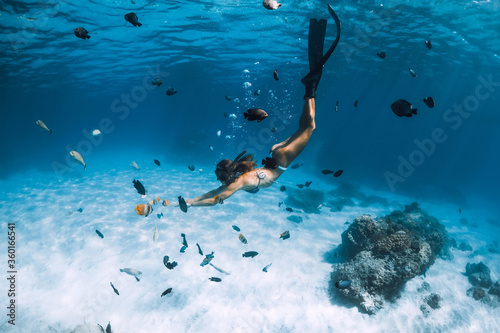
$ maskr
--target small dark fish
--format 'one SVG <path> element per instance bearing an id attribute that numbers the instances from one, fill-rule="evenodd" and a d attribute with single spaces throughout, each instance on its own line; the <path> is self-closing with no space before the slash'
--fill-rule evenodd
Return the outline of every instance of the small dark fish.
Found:
<path id="1" fill-rule="evenodd" d="M 290 238 L 290 234 L 288 230 L 286 231 L 282 233 L 281 232 L 280 239 L 281 239 L 285 240 L 289 238 Z"/>
<path id="2" fill-rule="evenodd" d="M 134 12 L 130 12 L 130 13 L 125 14 L 125 20 L 132 24 L 134 26 L 138 26 L 138 27 L 142 26 L 142 24 L 138 22 L 138 18 L 136 14 Z"/>
<path id="3" fill-rule="evenodd" d="M 343 174 L 343 170 L 341 169 L 337 171 L 336 171 L 333 176 L 336 177 L 338 177 L 342 175 Z"/>
<path id="4" fill-rule="evenodd" d="M 216 282 L 220 282 L 223 280 L 217 277 L 212 277 L 208 279 L 211 281 Z"/>
<path id="5" fill-rule="evenodd" d="M 168 262 L 165 266 L 170 270 L 174 269 L 178 264 L 178 263 L 174 261 L 172 262 Z"/>
<path id="6" fill-rule="evenodd" d="M 273 133 L 277 131 L 277 128 L 276 127 L 272 127 L 271 129 L 271 133 L 272 131 Z"/>
<path id="7" fill-rule="evenodd" d="M 254 91 L 254 95 L 256 96 L 260 95 L 261 90 L 259 89 L 258 89 Z"/>
<path id="8" fill-rule="evenodd" d="M 386 53 L 382 51 L 383 52 L 378 52 L 377 55 L 378 56 L 382 59 L 384 59 L 386 57 Z"/>
<path id="9" fill-rule="evenodd" d="M 166 254 L 163 259 L 163 262 L 166 267 L 169 262 L 169 258 Z"/>
<path id="10" fill-rule="evenodd" d="M 214 147 L 211 145 L 209 145 L 209 150 L 213 152 L 214 151 Z"/>
<path id="11" fill-rule="evenodd" d="M 135 180 L 134 178 L 133 182 L 134 186 L 138 192 L 139 194 L 144 195 L 146 194 L 146 191 L 142 183 L 138 180 Z"/>
<path id="12" fill-rule="evenodd" d="M 459 209 L 459 213 L 462 213 L 462 211 L 460 207 Z"/>
<path id="13" fill-rule="evenodd" d="M 226 95 L 225 98 L 227 101 L 231 101 L 233 99 L 228 95 Z"/>
<path id="14" fill-rule="evenodd" d="M 119 295 L 119 291 L 115 288 L 113 284 L 110 282 L 110 284 L 114 292 L 118 295 Z"/>
<path id="15" fill-rule="evenodd" d="M 166 95 L 171 96 L 177 93 L 177 91 L 173 88 L 168 88 L 166 91 Z"/>
<path id="16" fill-rule="evenodd" d="M 241 231 L 239 227 L 235 225 L 232 226 L 232 227 L 235 231 L 240 232 Z"/>
<path id="17" fill-rule="evenodd" d="M 309 187 L 312 182 L 313 181 L 308 181 L 310 182 L 306 181 L 305 183 L 305 187 Z"/>
<path id="18" fill-rule="evenodd" d="M 267 265 L 263 268 L 262 272 L 263 271 L 267 273 L 269 268 L 272 264 L 273 263 L 271 263 Z"/>
<path id="19" fill-rule="evenodd" d="M 351 281 L 349 280 L 341 280 L 337 282 L 335 282 L 335 287 L 339 289 L 346 289 L 350 287 L 351 283 Z"/>
<path id="20" fill-rule="evenodd" d="M 243 257 L 250 257 L 252 258 L 258 255 L 258 252 L 254 251 L 249 251 L 242 254 Z"/>
<path id="21" fill-rule="evenodd" d="M 208 264 L 210 263 L 210 262 L 214 257 L 214 253 L 212 250 L 211 254 L 206 255 L 201 264 L 199 265 L 202 267 L 203 267 Z"/>
<path id="22" fill-rule="evenodd" d="M 431 49 L 432 47 L 432 45 L 430 41 L 428 39 L 427 41 L 426 39 L 425 44 L 428 49 Z"/>
<path id="23" fill-rule="evenodd" d="M 300 188 L 303 188 L 305 186 L 302 184 L 297 184 L 296 186 Z"/>
<path id="24" fill-rule="evenodd" d="M 282 204 L 284 204 L 284 202 L 279 202 L 278 205 L 278 207 L 281 207 Z"/>
<path id="25" fill-rule="evenodd" d="M 195 166 L 193 165 L 188 165 L 188 169 L 192 171 L 196 170 L 195 169 Z"/>
<path id="26" fill-rule="evenodd" d="M 161 295 L 161 297 L 166 296 L 166 295 L 171 293 L 172 292 L 172 288 L 169 288 L 165 290 Z"/>
<path id="27" fill-rule="evenodd" d="M 286 187 L 285 186 L 281 186 L 280 189 L 280 191 L 284 192 L 285 190 L 286 192 Z"/>
<path id="28" fill-rule="evenodd" d="M 160 162 L 156 159 L 154 159 L 154 163 L 158 166 L 160 166 Z"/>
<path id="29" fill-rule="evenodd" d="M 274 79 L 278 81 L 279 79 L 277 70 L 276 69 L 273 73 L 273 75 Z"/>
<path id="30" fill-rule="evenodd" d="M 286 207 L 286 210 L 289 212 L 293 212 L 293 209 L 289 207 Z"/>
<path id="31" fill-rule="evenodd" d="M 357 107 L 358 105 L 358 101 L 357 99 L 354 103 L 354 107 Z"/>
<path id="32" fill-rule="evenodd" d="M 164 81 L 160 78 L 155 78 L 154 80 L 153 78 L 152 84 L 158 87 L 161 86 L 161 85 L 163 82 Z"/>
<path id="33" fill-rule="evenodd" d="M 338 100 L 336 101 L 335 112 L 338 112 L 339 101 Z"/>
<path id="34" fill-rule="evenodd" d="M 89 39 L 92 37 L 90 36 L 89 36 L 87 31 L 83 27 L 79 27 L 74 30 L 74 32 L 75 36 L 82 39 Z"/>
<path id="35" fill-rule="evenodd" d="M 81 213 L 82 211 L 83 213 L 83 208 L 79 208 L 77 211 Z"/>
<path id="36" fill-rule="evenodd" d="M 410 68 L 409 69 L 410 75 L 413 77 L 417 77 L 416 73 Z"/>
<path id="37" fill-rule="evenodd" d="M 435 102 L 433 98 L 429 96 L 429 97 L 423 99 L 423 101 L 429 108 L 433 108 L 435 106 Z"/>
<path id="38" fill-rule="evenodd" d="M 181 233 L 181 237 L 183 238 L 183 243 L 182 241 L 183 246 L 187 247 L 186 248 L 188 247 L 188 243 L 187 243 L 185 234 L 183 233 Z"/>
<path id="39" fill-rule="evenodd" d="M 180 209 L 185 213 L 187 213 L 187 209 L 188 209 L 187 205 L 183 197 L 182 196 L 178 196 L 178 200 Z"/>
<path id="40" fill-rule="evenodd" d="M 197 245 L 199 254 L 203 256 L 203 252 L 199 244 L 197 242 L 196 245 Z"/>
<path id="41" fill-rule="evenodd" d="M 322 170 L 321 173 L 325 175 L 331 174 L 335 172 L 330 170 L 324 169 L 326 170 Z"/>
<path id="42" fill-rule="evenodd" d="M 163 217 L 163 211 L 162 213 L 158 213 L 157 216 L 158 219 L 162 219 L 160 218 Z"/>
<path id="43" fill-rule="evenodd" d="M 403 99 L 398 99 L 400 100 L 397 100 L 391 104 L 391 109 L 393 113 L 400 117 L 410 117 L 414 114 L 417 114 L 417 109 L 412 109 L 412 104 L 407 101 Z"/>
<path id="44" fill-rule="evenodd" d="M 262 166 L 263 164 L 264 168 L 271 169 L 276 169 L 279 165 L 277 159 L 276 159 L 272 157 L 266 157 L 266 158 L 262 160 Z"/>
<path id="45" fill-rule="evenodd" d="M 180 253 L 185 253 L 185 250 L 188 248 L 186 246 L 182 246 L 180 250 Z"/>
<path id="46" fill-rule="evenodd" d="M 228 113 L 226 112 L 225 111 L 223 115 L 225 116 L 223 117 L 228 117 Z"/>
<path id="47" fill-rule="evenodd" d="M 109 325 L 107 325 L 105 333 L 112 333 L 112 331 L 111 326 L 109 321 L 108 324 Z"/>
<path id="48" fill-rule="evenodd" d="M 244 113 L 244 118 L 249 120 L 250 121 L 258 120 L 256 121 L 259 122 L 266 118 L 268 115 L 265 111 L 259 108 L 254 108 L 252 109 L 248 109 L 247 112 Z"/>
<path id="49" fill-rule="evenodd" d="M 293 164 L 291 167 L 291 169 L 297 169 L 304 164 Z"/>
<path id="50" fill-rule="evenodd" d="M 104 236 L 100 231 L 96 229 L 95 231 L 100 238 L 104 238 Z"/>

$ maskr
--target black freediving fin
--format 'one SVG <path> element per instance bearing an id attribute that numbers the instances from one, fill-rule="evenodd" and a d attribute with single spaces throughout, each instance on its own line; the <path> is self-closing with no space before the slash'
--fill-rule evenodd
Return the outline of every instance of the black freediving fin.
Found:
<path id="1" fill-rule="evenodd" d="M 305 98 L 314 98 L 316 94 L 316 89 L 321 77 L 323 67 L 335 49 L 340 39 L 341 25 L 340 20 L 329 4 L 328 5 L 328 10 L 336 24 L 337 33 L 335 40 L 326 53 L 322 56 L 326 27 L 326 20 L 321 20 L 311 19 L 310 23 L 308 40 L 309 56 L 309 63 L 310 71 L 301 81 L 305 86 L 306 89 Z"/>

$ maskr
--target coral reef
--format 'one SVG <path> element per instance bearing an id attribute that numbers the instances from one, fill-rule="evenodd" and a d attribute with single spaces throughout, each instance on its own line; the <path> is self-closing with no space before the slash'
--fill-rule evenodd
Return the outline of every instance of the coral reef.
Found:
<path id="1" fill-rule="evenodd" d="M 340 280 L 352 281 L 350 287 L 345 289 L 332 288 L 332 292 L 340 295 L 354 304 L 363 312 L 373 314 L 383 307 L 384 302 L 397 296 L 399 292 L 406 282 L 416 276 L 424 274 L 428 267 L 433 264 L 438 255 L 448 255 L 450 239 L 444 227 L 435 219 L 419 208 L 417 202 L 405 207 L 404 212 L 394 211 L 389 215 L 375 219 L 367 215 L 358 216 L 349 227 L 341 236 L 343 242 L 336 249 L 343 261 L 335 265 L 331 278 L 331 285 Z"/>
<path id="2" fill-rule="evenodd" d="M 490 276 L 490 270 L 483 262 L 479 262 L 481 263 L 475 264 L 467 263 L 465 275 L 467 276 L 470 283 L 474 286 L 478 287 L 489 288 L 493 283 Z"/>

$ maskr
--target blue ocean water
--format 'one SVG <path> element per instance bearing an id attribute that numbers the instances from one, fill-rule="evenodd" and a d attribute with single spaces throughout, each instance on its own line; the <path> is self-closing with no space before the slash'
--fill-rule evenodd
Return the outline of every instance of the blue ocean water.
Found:
<path id="1" fill-rule="evenodd" d="M 335 215 L 324 208 L 320 214 L 301 214 L 307 223 L 292 225 L 276 204 L 287 196 L 276 186 L 254 196 L 236 194 L 222 207 L 191 209 L 186 216 L 175 207 L 155 208 L 155 213 L 144 219 L 132 210 L 141 200 L 130 183 L 136 178 L 144 182 L 150 193 L 175 201 L 179 194 L 191 199 L 218 185 L 212 170 L 221 158 L 233 158 L 244 149 L 255 154 L 258 161 L 266 156 L 271 145 L 290 136 L 296 129 L 303 102 L 304 87 L 299 81 L 307 72 L 307 32 L 310 17 L 329 19 L 326 44 L 331 43 L 336 30 L 323 1 L 289 1 L 273 12 L 264 8 L 260 1 L 3 1 L 0 5 L 0 71 L 1 121 L 0 170 L 2 230 L 13 220 L 19 233 L 19 288 L 18 327 L 0 321 L 0 330 L 70 332 L 79 324 L 111 321 L 119 332 L 140 332 L 160 328 L 182 331 L 301 331 L 313 327 L 317 332 L 343 330 L 414 331 L 480 330 L 500 331 L 493 318 L 499 311 L 466 297 L 467 279 L 460 275 L 468 261 L 487 261 L 495 281 L 499 278 L 498 254 L 486 250 L 498 237 L 497 201 L 500 196 L 499 155 L 500 27 L 500 1 L 341 1 L 331 4 L 342 22 L 341 41 L 324 69 L 316 100 L 316 131 L 297 161 L 302 168 L 287 171 L 280 181 L 288 187 L 307 180 L 326 193 L 345 181 L 390 199 L 389 206 L 353 207 Z M 443 223 L 452 235 L 472 243 L 475 253 L 457 253 L 455 262 L 442 261 L 443 272 L 430 271 L 428 277 L 447 299 L 441 314 L 425 319 L 411 301 L 418 288 L 411 284 L 406 295 L 373 318 L 329 301 L 327 287 L 330 265 L 319 258 L 339 242 L 345 221 L 367 212 L 378 217 L 416 200 Z M 222 266 L 231 268 L 230 283 L 207 286 L 209 274 L 200 278 L 198 256 L 193 252 L 171 276 L 160 260 L 166 252 L 177 253 L 181 231 L 216 252 Z M 243 225 L 246 238 L 269 255 L 246 267 L 239 261 L 242 249 L 230 227 L 234 223 Z M 143 271 L 147 288 L 135 288 L 117 269 L 134 265 Z M 419 112 L 410 118 L 399 118 L 389 108 L 396 99 L 407 99 Z M 109 293 L 109 279 L 123 279 L 129 292 L 125 302 L 117 303 Z M 259 123 L 244 120 L 243 111 L 257 107 L 265 109 L 270 117 Z M 160 301 L 157 284 L 175 286 L 170 303 Z M 285 249 L 269 239 L 288 229 L 293 233 Z M 80 151 L 89 167 L 85 170 L 68 156 L 71 150 Z M 133 10 L 143 26 L 134 28 L 123 16 Z M 345 170 L 338 180 L 321 174 L 322 169 Z M 79 40 L 72 31 L 81 25 L 92 38 Z M 40 131 L 34 123 L 40 118 L 54 133 Z M 273 261 L 267 280 L 261 277 L 261 268 Z M 151 242 L 155 223 L 159 224 L 159 242 Z M 422 101 L 432 95 L 437 105 L 429 109 Z M 104 242 L 94 234 L 95 227 L 105 232 Z M 164 81 L 159 88 L 150 83 L 156 76 Z M 169 86 L 178 91 L 170 97 L 164 93 Z M 129 168 L 132 161 L 138 162 L 141 172 Z M 289 267 L 299 259 L 308 265 Z M 90 133 L 97 128 L 103 133 L 96 138 Z M 280 74 L 278 81 L 273 78 L 274 69 Z M 155 217 L 164 210 L 165 219 Z M 386 52 L 384 60 L 375 54 Z M 195 164 L 195 173 L 186 167 Z"/>

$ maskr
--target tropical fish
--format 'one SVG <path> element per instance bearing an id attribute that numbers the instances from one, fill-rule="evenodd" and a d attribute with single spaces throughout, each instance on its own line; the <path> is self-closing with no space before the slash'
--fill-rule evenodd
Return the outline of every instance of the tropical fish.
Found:
<path id="1" fill-rule="evenodd" d="M 307 187 L 309 187 L 312 183 L 312 181 L 306 181 L 304 186 Z"/>
<path id="2" fill-rule="evenodd" d="M 357 99 L 354 103 L 354 107 L 357 107 L 358 105 L 358 101 Z"/>
<path id="3" fill-rule="evenodd" d="M 211 263 L 208 264 L 213 267 L 215 269 L 221 273 L 228 275 L 230 275 L 230 273 L 222 269 L 217 267 Z"/>
<path id="4" fill-rule="evenodd" d="M 153 207 L 149 204 L 138 204 L 135 208 L 136 213 L 139 215 L 143 215 L 146 217 L 152 213 L 153 211 Z"/>
<path id="5" fill-rule="evenodd" d="M 204 267 L 206 265 L 210 263 L 210 262 L 214 257 L 214 253 L 212 250 L 212 253 L 205 256 L 205 257 L 200 265 L 200 266 Z"/>
<path id="6" fill-rule="evenodd" d="M 288 230 L 286 231 L 282 233 L 281 232 L 280 239 L 281 239 L 285 240 L 289 238 L 290 238 L 290 234 Z"/>
<path id="7" fill-rule="evenodd" d="M 185 234 L 183 233 L 181 233 L 181 237 L 183 238 L 183 243 L 182 241 L 183 246 L 187 247 L 186 248 L 188 247 L 188 243 L 187 243 Z"/>
<path id="8" fill-rule="evenodd" d="M 339 101 L 338 100 L 336 101 L 335 112 L 338 112 Z"/>
<path id="9" fill-rule="evenodd" d="M 187 209 L 188 209 L 187 205 L 183 197 L 182 196 L 178 196 L 178 200 L 180 209 L 185 213 L 187 213 Z"/>
<path id="10" fill-rule="evenodd" d="M 274 10 L 279 8 L 282 4 L 279 3 L 275 0 L 265 0 L 263 1 L 263 5 L 266 9 L 270 10 Z"/>
<path id="11" fill-rule="evenodd" d="M 101 136 L 101 131 L 97 129 L 95 129 L 94 131 L 93 129 L 92 135 L 95 137 L 99 136 L 100 134 Z"/>
<path id="12" fill-rule="evenodd" d="M 433 98 L 429 96 L 429 97 L 423 99 L 423 101 L 429 108 L 433 108 L 435 106 L 435 102 Z"/>
<path id="13" fill-rule="evenodd" d="M 158 213 L 157 216 L 158 219 L 162 219 L 160 218 L 163 217 L 163 211 L 162 213 Z"/>
<path id="14" fill-rule="evenodd" d="M 131 166 L 132 168 L 137 170 L 139 171 L 140 169 L 138 165 L 134 160 L 131 164 Z"/>
<path id="15" fill-rule="evenodd" d="M 291 167 L 291 169 L 297 169 L 303 165 L 304 164 L 300 164 L 296 163 L 295 165 L 294 163 Z"/>
<path id="16" fill-rule="evenodd" d="M 431 49 L 432 47 L 432 45 L 430 41 L 428 39 L 427 41 L 426 39 L 425 44 L 428 49 Z"/>
<path id="17" fill-rule="evenodd" d="M 212 277 L 208 279 L 211 281 L 216 282 L 220 282 L 223 280 L 217 277 Z"/>
<path id="18" fill-rule="evenodd" d="M 165 199 L 164 201 L 163 199 L 162 205 L 165 206 L 169 206 L 169 200 Z"/>
<path id="19" fill-rule="evenodd" d="M 214 151 L 214 147 L 211 145 L 209 145 L 209 150 L 213 152 Z"/>
<path id="20" fill-rule="evenodd" d="M 100 231 L 96 229 L 95 231 L 100 238 L 104 238 L 104 236 Z"/>
<path id="21" fill-rule="evenodd" d="M 82 39 L 90 39 L 91 36 L 89 36 L 87 30 L 82 27 L 77 27 L 74 31 L 75 36 Z"/>
<path id="22" fill-rule="evenodd" d="M 267 265 L 261 270 L 267 273 L 268 272 L 268 268 L 273 264 L 271 263 Z"/>
<path id="23" fill-rule="evenodd" d="M 216 134 L 217 134 L 217 137 L 220 137 L 221 135 L 221 130 L 218 130 Z"/>
<path id="24" fill-rule="evenodd" d="M 154 205 L 158 204 L 161 200 L 161 199 L 160 197 L 156 197 L 152 200 L 153 204 Z"/>
<path id="25" fill-rule="evenodd" d="M 165 266 L 170 270 L 174 269 L 178 264 L 178 263 L 174 261 L 172 262 L 167 262 L 167 264 Z"/>
<path id="26" fill-rule="evenodd" d="M 232 226 L 232 227 L 235 231 L 240 232 L 241 231 L 239 227 L 235 225 Z"/>
<path id="27" fill-rule="evenodd" d="M 417 77 L 416 73 L 410 68 L 409 69 L 410 75 L 413 77 Z"/>
<path id="28" fill-rule="evenodd" d="M 153 241 L 156 242 L 158 238 L 158 230 L 156 225 L 155 224 L 155 229 L 153 237 Z"/>
<path id="29" fill-rule="evenodd" d="M 109 325 L 107 325 L 105 333 L 112 333 L 112 331 L 111 326 L 109 321 L 108 324 Z"/>
<path id="30" fill-rule="evenodd" d="M 289 212 L 293 212 L 293 209 L 289 207 L 286 207 L 286 210 Z"/>
<path id="31" fill-rule="evenodd" d="M 125 20 L 132 24 L 134 26 L 138 26 L 138 27 L 142 26 L 142 24 L 138 22 L 138 18 L 136 14 L 134 12 L 130 12 L 130 13 L 125 14 Z"/>
<path id="32" fill-rule="evenodd" d="M 249 251 L 242 254 L 243 257 L 249 257 L 253 258 L 258 255 L 258 252 L 254 251 Z"/>
<path id="33" fill-rule="evenodd" d="M 239 239 L 243 244 L 247 244 L 247 240 L 240 232 L 239 237 Z"/>
<path id="34" fill-rule="evenodd" d="M 286 187 L 285 186 L 281 186 L 280 189 L 280 191 L 284 192 L 285 190 L 286 192 Z"/>
<path id="35" fill-rule="evenodd" d="M 154 163 L 158 166 L 160 166 L 160 162 L 156 159 L 154 159 Z"/>
<path id="36" fill-rule="evenodd" d="M 383 52 L 378 52 L 377 55 L 378 56 L 382 59 L 384 59 L 386 57 L 386 53 L 382 51 Z"/>
<path id="37" fill-rule="evenodd" d="M 162 298 L 164 296 L 171 293 L 172 292 L 172 288 L 169 288 L 165 290 L 161 295 Z"/>
<path id="38" fill-rule="evenodd" d="M 342 175 L 343 171 L 341 168 L 340 170 L 336 171 L 333 176 L 336 177 L 338 177 Z"/>
<path id="39" fill-rule="evenodd" d="M 391 106 L 392 111 L 398 116 L 401 117 L 405 116 L 406 117 L 410 117 L 414 114 L 417 114 L 417 109 L 412 109 L 412 104 L 407 101 L 403 99 L 399 99 L 392 103 Z"/>
<path id="40" fill-rule="evenodd" d="M 166 91 L 166 95 L 171 96 L 177 93 L 177 91 L 173 88 L 169 87 Z"/>
<path id="41" fill-rule="evenodd" d="M 37 126 L 42 130 L 49 132 L 49 135 L 53 133 L 53 130 L 52 130 L 47 127 L 43 121 L 39 120 L 37 120 L 36 123 Z"/>
<path id="42" fill-rule="evenodd" d="M 84 170 L 86 170 L 87 166 L 87 164 L 85 164 L 84 160 L 80 153 L 79 153 L 76 151 L 71 151 L 70 154 L 76 162 L 83 165 L 84 166 Z"/>
<path id="43" fill-rule="evenodd" d="M 136 269 L 130 268 L 123 268 L 125 269 L 120 269 L 120 272 L 123 272 L 130 275 L 135 277 L 137 281 L 140 281 L 139 276 L 142 275 L 142 272 Z"/>
<path id="44" fill-rule="evenodd" d="M 262 159 L 262 165 L 267 169 L 274 169 L 278 168 L 279 164 L 276 158 L 271 157 L 267 157 L 264 159 Z"/>
<path id="45" fill-rule="evenodd" d="M 169 256 L 165 255 L 163 259 L 163 262 L 165 266 L 166 266 L 169 261 Z"/>
<path id="46" fill-rule="evenodd" d="M 79 208 L 77 211 L 81 213 L 82 211 L 83 213 L 83 208 Z"/>
<path id="47" fill-rule="evenodd" d="M 196 245 L 197 245 L 199 254 L 203 256 L 203 252 L 199 244 L 197 242 Z"/>
<path id="48" fill-rule="evenodd" d="M 276 69 L 273 73 L 273 75 L 274 79 L 278 81 L 279 79 L 277 70 Z"/>
<path id="49" fill-rule="evenodd" d="M 133 183 L 134 187 L 135 187 L 139 194 L 144 195 L 146 194 L 146 191 L 142 183 L 138 180 L 135 180 L 134 178 Z"/>
<path id="50" fill-rule="evenodd" d="M 272 127 L 271 129 L 271 133 L 272 131 L 273 133 L 277 131 L 278 129 L 276 127 Z"/>
<path id="51" fill-rule="evenodd" d="M 193 165 L 188 165 L 188 169 L 191 171 L 194 171 L 195 170 L 195 166 Z"/>
<path id="52" fill-rule="evenodd" d="M 119 291 L 115 288 L 113 284 L 110 282 L 110 284 L 114 292 L 118 295 L 119 295 Z"/>
<path id="53" fill-rule="evenodd" d="M 302 184 L 296 184 L 297 187 L 302 188 L 305 186 Z"/>
<path id="54" fill-rule="evenodd" d="M 231 96 L 227 95 L 226 94 L 225 98 L 227 101 L 231 101 L 232 100 Z"/>
<path id="55" fill-rule="evenodd" d="M 258 89 L 254 91 L 254 96 L 256 96 L 260 95 L 261 91 L 262 90 Z"/>
<path id="56" fill-rule="evenodd" d="M 459 209 L 459 213 L 462 213 L 462 211 L 460 207 Z"/>
<path id="57" fill-rule="evenodd" d="M 158 87 L 162 85 L 161 84 L 163 83 L 163 80 L 160 78 L 154 78 L 152 82 L 152 84 Z"/>
<path id="58" fill-rule="evenodd" d="M 268 117 L 268 114 L 263 110 L 259 108 L 251 108 L 253 109 L 248 109 L 247 112 L 244 112 L 244 118 L 249 120 L 250 121 L 258 120 L 256 121 L 259 122 Z"/>
<path id="59" fill-rule="evenodd" d="M 327 169 L 323 170 L 322 169 L 321 173 L 326 175 L 334 173 L 335 172 Z"/>
<path id="60" fill-rule="evenodd" d="M 185 253 L 185 250 L 188 248 L 186 246 L 182 246 L 180 250 L 180 253 Z"/>
<path id="61" fill-rule="evenodd" d="M 341 289 L 346 289 L 350 287 L 351 283 L 351 281 L 349 280 L 340 280 L 334 284 L 336 288 Z"/>

